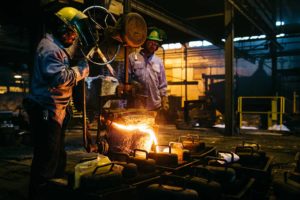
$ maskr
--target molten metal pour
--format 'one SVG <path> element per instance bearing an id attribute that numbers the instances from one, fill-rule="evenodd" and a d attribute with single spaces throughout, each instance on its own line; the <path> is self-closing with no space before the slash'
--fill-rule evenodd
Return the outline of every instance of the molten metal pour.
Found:
<path id="1" fill-rule="evenodd" d="M 110 148 L 110 151 L 115 152 L 121 152 L 130 154 L 135 149 L 141 149 L 150 152 L 152 145 L 158 145 L 157 137 L 155 134 L 157 127 L 155 123 L 155 115 L 153 112 L 147 111 L 143 109 L 134 109 L 132 110 L 127 110 L 123 112 L 115 112 L 113 118 L 109 119 L 108 140 Z"/>
<path id="2" fill-rule="evenodd" d="M 171 142 L 167 145 L 159 145 L 158 138 L 157 140 L 158 125 L 155 124 L 155 115 L 154 115 L 148 111 L 142 109 L 137 112 L 133 110 L 131 110 L 135 112 L 128 112 L 128 110 L 122 113 L 118 112 L 114 113 L 115 117 L 110 121 L 108 136 L 108 140 L 111 152 L 120 152 L 128 154 L 132 154 L 136 149 L 145 151 L 152 155 L 156 154 L 155 156 L 167 157 L 170 156 L 176 158 L 176 162 L 183 162 L 183 146 L 181 142 Z M 140 151 L 136 151 L 135 156 L 142 158 L 148 157 L 144 153 Z M 153 145 L 156 148 L 152 149 Z"/>

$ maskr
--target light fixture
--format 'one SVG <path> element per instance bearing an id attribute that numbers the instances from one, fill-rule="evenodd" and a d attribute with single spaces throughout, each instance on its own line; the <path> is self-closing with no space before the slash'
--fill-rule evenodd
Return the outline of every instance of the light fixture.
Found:
<path id="1" fill-rule="evenodd" d="M 15 77 L 13 78 L 17 79 L 21 79 L 22 77 L 22 75 L 17 74 L 13 76 Z"/>

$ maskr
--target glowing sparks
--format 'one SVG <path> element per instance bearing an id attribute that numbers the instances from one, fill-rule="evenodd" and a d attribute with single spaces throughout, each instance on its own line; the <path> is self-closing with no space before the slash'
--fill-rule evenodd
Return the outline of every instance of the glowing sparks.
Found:
<path id="1" fill-rule="evenodd" d="M 113 122 L 113 125 L 118 128 L 130 131 L 138 131 L 149 134 L 150 138 L 150 141 L 147 141 L 148 145 L 146 146 L 150 146 L 154 143 L 156 146 L 158 143 L 158 142 L 154 131 L 152 127 L 147 124 L 126 125 L 115 123 L 117 122 Z"/>

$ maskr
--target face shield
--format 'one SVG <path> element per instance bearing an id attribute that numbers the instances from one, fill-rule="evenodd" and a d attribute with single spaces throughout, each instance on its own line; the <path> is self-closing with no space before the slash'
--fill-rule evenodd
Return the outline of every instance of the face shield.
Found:
<path id="1" fill-rule="evenodd" d="M 79 37 L 79 41 L 83 47 L 92 46 L 94 46 L 96 42 L 95 38 L 94 37 L 90 28 L 89 22 L 87 18 L 85 19 L 81 19 L 74 22 L 73 27 L 75 28 L 75 32 L 77 33 Z"/>
<path id="2" fill-rule="evenodd" d="M 93 46 L 95 45 L 96 41 L 92 33 L 88 19 L 88 17 L 83 13 L 74 8 L 70 7 L 65 7 L 58 11 L 56 14 L 61 20 L 74 30 L 77 34 L 78 35 L 80 44 L 82 47 Z"/>

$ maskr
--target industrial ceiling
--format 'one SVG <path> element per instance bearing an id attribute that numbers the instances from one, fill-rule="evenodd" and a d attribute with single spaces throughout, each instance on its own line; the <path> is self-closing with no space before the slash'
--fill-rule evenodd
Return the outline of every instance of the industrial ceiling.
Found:
<path id="1" fill-rule="evenodd" d="M 293 90 L 300 91 L 300 44 L 300 4 L 299 0 L 188 0 L 184 1 L 168 0 L 29 0 L 20 0 L 18 1 L 5 1 L 0 8 L 0 67 L 8 66 L 14 70 L 27 70 L 32 66 L 33 54 L 38 41 L 44 31 L 43 26 L 44 11 L 53 9 L 57 6 L 68 5 L 82 10 L 91 5 L 99 5 L 109 8 L 113 5 L 119 10 L 137 12 L 143 16 L 149 26 L 156 26 L 165 30 L 167 37 L 166 43 L 173 43 L 177 42 L 184 43 L 197 40 L 207 40 L 219 48 L 224 48 L 225 55 L 225 105 L 226 133 L 234 133 L 234 102 L 233 91 L 234 87 L 233 72 L 233 55 L 237 58 L 242 57 L 254 63 L 258 60 L 263 63 L 269 65 L 272 71 L 272 82 L 274 95 L 277 88 L 276 79 L 282 81 L 284 76 L 289 81 L 285 81 L 288 87 L 293 83 Z M 276 26 L 276 21 L 283 22 L 280 26 Z M 0 81 L 5 78 L 0 76 Z"/>
<path id="2" fill-rule="evenodd" d="M 234 34 L 235 38 L 240 37 L 244 38 L 265 35 L 265 38 L 259 38 L 248 40 L 239 40 L 235 44 L 238 55 L 251 57 L 270 57 L 269 43 L 274 43 L 277 49 L 277 56 L 287 56 L 299 55 L 299 46 L 300 20 L 300 2 L 296 0 L 227 0 L 234 8 Z M 149 0 L 145 1 L 137 0 L 132 0 L 132 8 L 144 14 L 149 24 L 159 25 L 165 28 L 169 37 L 169 42 L 185 42 L 193 40 L 205 39 L 222 48 L 226 32 L 227 31 L 224 24 L 224 4 L 225 0 L 189 0 L 183 3 L 182 1 L 160 0 Z M 276 26 L 276 21 L 284 22 L 284 26 Z M 280 38 L 273 37 L 280 34 Z M 249 48 L 244 47 L 250 45 Z"/>
<path id="3" fill-rule="evenodd" d="M 300 24 L 300 2 L 296 0 L 227 0 L 234 8 L 234 33 L 235 37 L 241 37 L 265 35 L 267 38 L 238 41 L 234 43 L 237 51 L 236 55 L 250 58 L 270 57 L 270 51 L 269 44 L 273 43 L 276 47 L 277 56 L 294 56 L 294 61 L 299 61 L 295 56 L 299 56 L 300 50 L 299 44 Z M 180 42 L 182 43 L 197 40 L 207 40 L 222 48 L 224 45 L 224 37 L 226 30 L 224 23 L 224 0 L 190 0 L 184 1 L 164 0 L 128 0 L 131 11 L 140 13 L 145 19 L 149 26 L 157 26 L 166 30 L 168 39 L 164 42 L 169 43 Z M 109 5 L 113 3 L 123 4 L 123 0 L 66 0 L 62 1 L 56 0 L 21 0 L 17 2 L 13 1 L 4 2 L 7 5 L 1 5 L 0 16 L 0 63 L 19 63 L 30 62 L 30 56 L 37 41 L 38 36 L 42 31 L 40 26 L 43 9 L 48 2 L 52 3 L 64 3 L 82 9 L 90 5 Z M 275 25 L 275 21 L 284 21 L 284 26 L 278 26 Z M 273 36 L 284 33 L 284 37 L 278 38 Z"/>

